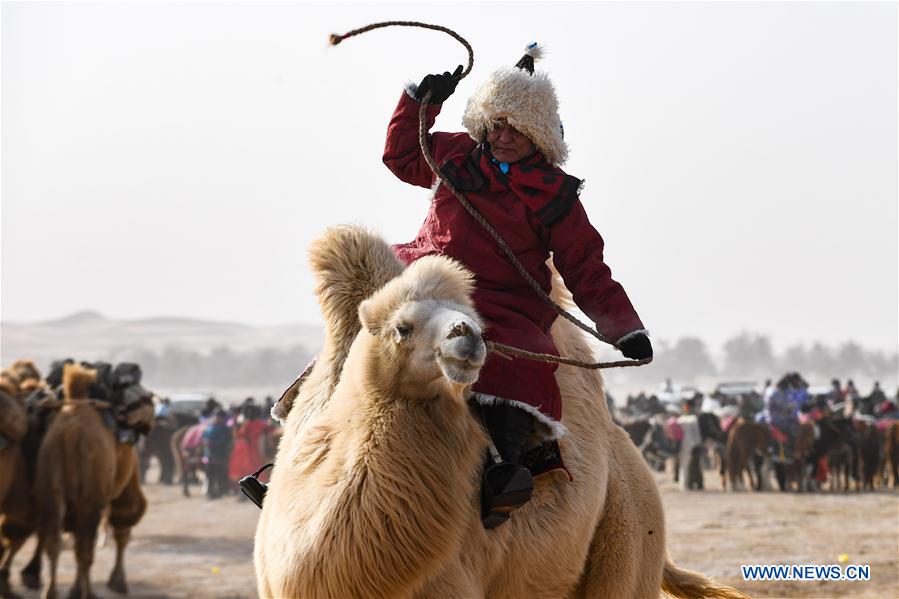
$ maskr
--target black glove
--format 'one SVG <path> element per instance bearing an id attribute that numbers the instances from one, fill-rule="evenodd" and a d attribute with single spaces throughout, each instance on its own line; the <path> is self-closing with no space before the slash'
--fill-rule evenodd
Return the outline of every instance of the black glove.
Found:
<path id="1" fill-rule="evenodd" d="M 653 352 L 651 342 L 647 335 L 643 333 L 639 333 L 629 337 L 624 341 L 619 344 L 618 348 L 625 357 L 636 360 L 640 360 L 653 357 Z"/>
<path id="2" fill-rule="evenodd" d="M 441 75 L 437 74 L 430 74 L 425 77 L 418 86 L 416 93 L 416 99 L 421 101 L 429 90 L 433 93 L 429 101 L 430 104 L 441 104 L 454 92 L 457 85 L 461 78 L 463 66 L 459 65 L 453 73 L 445 72 Z"/>

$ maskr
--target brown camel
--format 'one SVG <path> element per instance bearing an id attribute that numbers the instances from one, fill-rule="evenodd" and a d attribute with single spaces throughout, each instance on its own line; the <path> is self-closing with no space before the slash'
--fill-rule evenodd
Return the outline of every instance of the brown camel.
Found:
<path id="1" fill-rule="evenodd" d="M 884 433 L 884 457 L 887 467 L 888 473 L 892 488 L 899 488 L 899 421 L 894 421 L 885 428 Z"/>
<path id="2" fill-rule="evenodd" d="M 11 591 L 10 580 L 10 570 L 12 559 L 21 546 L 34 531 L 36 524 L 36 517 L 25 460 L 20 448 L 16 450 L 14 467 L 9 473 L 12 478 L 9 491 L 2 505 L 2 515 L 0 515 L 0 541 L 2 541 L 2 559 L 0 559 L 0 597 L 5 599 L 18 597 Z M 29 588 L 39 588 L 39 581 L 30 576 L 31 571 L 27 566 L 22 573 L 23 580 Z M 39 563 L 39 557 L 37 554 L 28 567 Z"/>
<path id="3" fill-rule="evenodd" d="M 855 453 L 850 445 L 844 441 L 840 441 L 828 452 L 827 457 L 828 468 L 830 476 L 829 483 L 831 491 L 839 491 L 848 492 L 850 488 L 850 480 L 852 472 L 856 466 L 855 461 Z"/>
<path id="4" fill-rule="evenodd" d="M 856 451 L 859 479 L 858 483 L 860 490 L 875 490 L 881 477 L 884 458 L 884 436 L 873 419 L 867 420 L 855 420 L 854 425 L 855 431 L 858 436 L 858 443 Z"/>
<path id="5" fill-rule="evenodd" d="M 27 504 L 27 489 L 25 463 L 22 446 L 28 431 L 28 418 L 24 398 L 32 390 L 41 384 L 40 374 L 31 360 L 18 360 L 9 368 L 0 372 L 0 565 L 8 551 L 2 532 L 3 527 L 8 519 L 7 512 L 15 514 L 19 502 Z M 8 579 L 8 570 L 0 570 L 0 597 L 11 596 Z"/>
<path id="6" fill-rule="evenodd" d="M 0 391 L 12 397 L 18 397 L 20 393 L 18 377 L 13 373 L 7 369 L 3 369 L 0 373 Z"/>
<path id="7" fill-rule="evenodd" d="M 20 444 L 24 438 L 27 431 L 27 417 L 24 404 L 20 399 L 0 389 L 0 513 L 2 513 L 2 506 L 13 482 L 20 457 Z"/>
<path id="8" fill-rule="evenodd" d="M 178 481 L 182 486 L 183 496 L 190 497 L 188 485 L 189 482 L 188 473 L 184 463 L 184 457 L 181 451 L 181 443 L 186 433 L 189 429 L 191 425 L 185 425 L 179 427 L 172 435 L 169 442 L 169 449 L 174 461 L 174 469 L 173 478 Z"/>
<path id="9" fill-rule="evenodd" d="M 35 488 L 37 503 L 39 536 L 50 560 L 50 581 L 43 596 L 51 598 L 56 596 L 57 566 L 60 549 L 60 536 L 63 530 L 74 532 L 77 567 L 76 581 L 70 596 L 86 599 L 92 596 L 89 573 L 92 562 L 98 527 L 103 513 L 109 510 L 109 523 L 113 527 L 117 552 L 115 565 L 108 582 L 110 589 L 127 593 L 123 560 L 124 551 L 130 537 L 130 529 L 139 521 L 147 505 L 139 485 L 138 458 L 133 445 L 117 441 L 114 433 L 104 423 L 99 411 L 109 406 L 88 397 L 88 390 L 96 379 L 96 372 L 75 364 L 67 364 L 63 373 L 65 399 L 49 427 L 38 454 Z M 132 429 L 152 424 L 153 404 L 140 396 L 123 406 L 124 424 Z"/>
<path id="10" fill-rule="evenodd" d="M 794 481 L 798 492 L 812 491 L 810 476 L 810 460 L 813 452 L 815 439 L 815 425 L 811 422 L 803 422 L 797 428 L 793 452 L 793 460 L 786 469 L 787 479 L 787 485 Z"/>
<path id="11" fill-rule="evenodd" d="M 178 429 L 172 436 L 170 448 L 175 458 L 176 474 L 182 487 L 182 493 L 184 497 L 190 497 L 190 484 L 201 484 L 201 474 L 203 474 L 203 444 L 199 443 L 190 447 L 184 447 L 184 439 L 189 434 L 196 434 L 204 429 L 207 424 L 199 422 L 198 423 L 184 426 Z"/>
<path id="12" fill-rule="evenodd" d="M 33 468 L 29 468 L 25 455 L 24 446 L 29 442 L 28 436 L 32 434 L 31 427 L 25 408 L 20 399 L 15 399 L 0 391 L 0 434 L 15 441 L 0 450 L 0 598 L 15 597 L 11 590 L 9 581 L 12 559 L 22 544 L 35 531 L 36 517 L 31 489 Z M 22 572 L 23 582 L 30 588 L 39 588 L 39 578 L 33 574 L 39 572 L 40 552 L 36 551 L 35 556 Z"/>
<path id="13" fill-rule="evenodd" d="M 725 453 L 725 463 L 731 490 L 736 491 L 744 489 L 744 473 L 749 476 L 750 488 L 762 490 L 762 481 L 761 468 L 756 467 L 755 462 L 758 456 L 765 456 L 771 441 L 770 432 L 766 425 L 743 418 L 739 418 L 729 429 Z"/>
<path id="14" fill-rule="evenodd" d="M 498 529 L 484 531 L 477 498 L 480 472 L 488 437 L 465 399 L 485 357 L 479 324 L 471 303 L 472 275 L 442 256 L 422 258 L 404 271 L 385 242 L 355 227 L 334 228 L 312 246 L 311 260 L 327 330 L 324 350 L 287 416 L 271 484 L 258 525 L 254 554 L 259 594 L 263 597 L 657 597 L 661 590 L 680 597 L 744 597 L 697 574 L 677 569 L 666 556 L 664 517 L 656 486 L 637 449 L 608 413 L 598 372 L 562 366 L 556 375 L 566 404 L 563 423 L 569 431 L 560 444 L 572 480 L 560 469 L 537 478 L 533 498 Z M 592 359 L 587 341 L 569 322 L 559 319 L 552 331 L 561 354 Z"/>

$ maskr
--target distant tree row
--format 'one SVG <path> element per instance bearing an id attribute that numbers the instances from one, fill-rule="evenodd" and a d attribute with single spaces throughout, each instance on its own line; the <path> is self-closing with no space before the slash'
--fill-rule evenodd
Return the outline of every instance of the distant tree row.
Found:
<path id="1" fill-rule="evenodd" d="M 664 341 L 657 343 L 652 365 L 627 372 L 636 380 L 658 381 L 667 378 L 688 381 L 704 376 L 774 378 L 790 370 L 798 371 L 808 378 L 827 380 L 831 378 L 862 377 L 866 378 L 895 377 L 899 368 L 899 354 L 867 350 L 851 340 L 833 348 L 818 342 L 808 346 L 799 344 L 791 346 L 781 353 L 775 352 L 768 336 L 744 332 L 726 340 L 717 363 L 703 340 L 695 337 L 684 337 L 672 344 Z"/>
<path id="2" fill-rule="evenodd" d="M 117 356 L 116 361 L 129 360 L 141 365 L 145 379 L 149 384 L 172 388 L 190 388 L 207 387 L 212 389 L 259 386 L 287 386 L 292 383 L 312 357 L 312 353 L 300 345 L 285 350 L 269 348 L 243 352 L 236 352 L 227 347 L 218 347 L 207 353 L 203 353 L 178 347 L 167 347 L 161 352 L 142 350 L 130 353 L 126 356 Z"/>
<path id="3" fill-rule="evenodd" d="M 800 371 L 808 380 L 827 381 L 834 376 L 839 378 L 856 377 L 870 379 L 895 377 L 899 368 L 899 354 L 867 350 L 852 341 L 833 347 L 819 343 L 791 346 L 781 353 L 775 352 L 768 336 L 744 332 L 726 340 L 716 361 L 703 339 L 685 336 L 672 343 L 663 340 L 655 342 L 655 356 L 652 364 L 640 368 L 624 369 L 608 374 L 612 378 L 651 383 L 657 383 L 667 378 L 683 382 L 693 381 L 700 377 L 740 378 L 747 377 L 760 381 L 766 378 L 775 378 L 790 370 Z M 161 353 L 143 350 L 115 356 L 116 361 L 129 360 L 137 362 L 142 366 L 147 381 L 162 386 L 192 388 L 200 387 L 219 388 L 280 385 L 292 382 L 312 357 L 312 352 L 300 345 L 286 349 L 265 348 L 241 353 L 224 346 L 205 353 L 177 347 L 166 347 Z"/>

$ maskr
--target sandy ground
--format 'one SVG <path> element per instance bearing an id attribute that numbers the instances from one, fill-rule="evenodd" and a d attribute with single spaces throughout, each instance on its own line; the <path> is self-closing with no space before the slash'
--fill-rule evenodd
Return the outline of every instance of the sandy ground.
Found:
<path id="1" fill-rule="evenodd" d="M 661 473 L 657 478 L 667 513 L 669 550 L 679 566 L 709 574 L 756 597 L 899 597 L 899 494 L 889 492 L 805 495 L 770 493 L 681 492 Z M 193 499 L 182 498 L 179 488 L 151 484 L 144 487 L 150 504 L 144 520 L 135 528 L 133 539 L 125 558 L 131 597 L 150 598 L 200 597 L 219 598 L 256 597 L 251 547 L 258 512 L 252 504 L 231 497 L 209 502 L 195 489 Z M 850 564 L 870 564 L 870 582 L 743 582 L 740 573 L 740 564 L 837 564 L 840 554 L 848 554 Z M 98 595 L 116 597 L 104 584 L 115 558 L 112 538 L 97 554 L 91 575 Z M 73 552 L 66 550 L 61 560 L 62 591 L 66 593 L 74 575 Z M 25 564 L 34 546 L 30 542 L 16 560 L 16 570 Z M 13 587 L 27 598 L 38 598 L 38 593 L 24 593 L 15 571 Z M 707 485 L 717 490 L 717 480 L 706 472 Z"/>
<path id="2" fill-rule="evenodd" d="M 894 492 L 801 494 L 772 492 L 733 493 L 719 491 L 718 476 L 706 471 L 704 480 L 710 489 L 703 492 L 682 492 L 664 475 L 657 475 L 666 515 L 668 547 L 673 558 L 680 567 L 699 571 L 755 597 L 813 597 L 818 598 L 847 597 L 898 598 L 899 594 L 899 494 Z M 839 564 L 840 555 L 849 556 L 846 564 L 869 565 L 871 580 L 864 582 L 833 581 L 747 582 L 742 580 L 740 564 Z"/>

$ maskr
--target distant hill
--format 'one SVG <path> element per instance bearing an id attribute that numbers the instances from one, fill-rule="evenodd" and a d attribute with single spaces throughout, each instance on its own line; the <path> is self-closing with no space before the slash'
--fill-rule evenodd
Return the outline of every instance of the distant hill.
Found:
<path id="1" fill-rule="evenodd" d="M 95 311 L 81 311 L 56 319 L 32 323 L 0 322 L 0 365 L 7 366 L 19 358 L 32 358 L 44 373 L 53 360 L 69 357 L 81 360 L 136 361 L 142 366 L 147 384 L 161 392 L 216 392 L 235 401 L 248 394 L 277 396 L 291 383 L 323 345 L 323 325 L 291 324 L 264 326 L 167 316 L 128 320 L 110 319 Z M 796 345 L 781 353 L 775 352 L 765 335 L 741 333 L 728 340 L 719 354 L 710 350 L 700 338 L 685 338 L 673 343 L 654 339 L 655 353 L 653 363 L 644 367 L 603 371 L 605 384 L 615 395 L 655 389 L 668 378 L 679 384 L 699 385 L 707 391 L 723 380 L 750 380 L 760 384 L 766 378 L 775 379 L 790 370 L 798 370 L 814 385 L 827 385 L 832 378 L 853 378 L 865 394 L 876 379 L 888 390 L 896 390 L 899 354 L 866 349 L 853 341 L 834 348 L 822 344 Z M 620 359 L 620 354 L 602 346 L 597 356 L 604 360 Z"/>
<path id="2" fill-rule="evenodd" d="M 268 350 L 283 351 L 301 346 L 310 353 L 316 353 L 323 340 L 323 329 L 321 325 L 294 324 L 259 326 L 176 317 L 158 317 L 129 320 L 112 319 L 94 311 L 81 311 L 53 320 L 30 323 L 0 321 L 0 362 L 4 367 L 19 358 L 32 358 L 44 370 L 53 360 L 66 357 L 89 360 L 107 359 L 112 360 L 145 353 L 159 354 L 168 349 L 176 349 L 186 352 L 205 354 L 224 348 L 238 354 Z"/>

